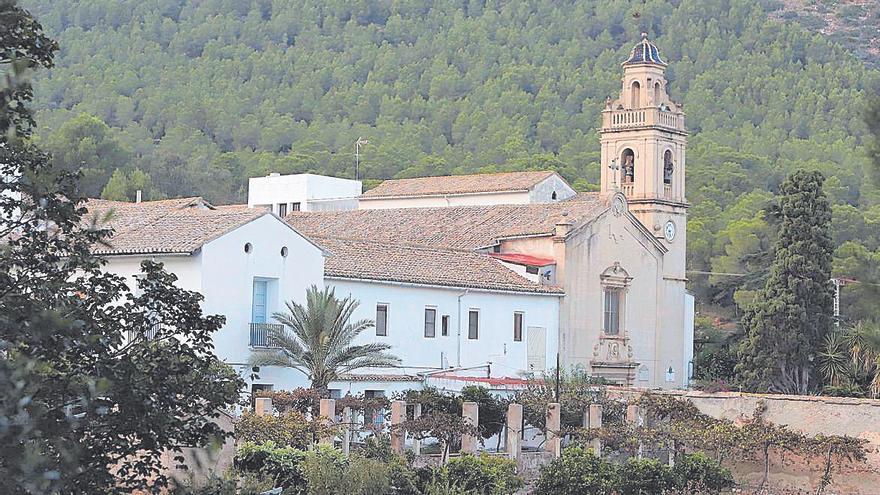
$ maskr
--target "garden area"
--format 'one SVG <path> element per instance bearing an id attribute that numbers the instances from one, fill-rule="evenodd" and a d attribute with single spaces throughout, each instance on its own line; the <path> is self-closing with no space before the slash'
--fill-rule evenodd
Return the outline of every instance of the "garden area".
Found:
<path id="1" fill-rule="evenodd" d="M 236 448 L 232 467 L 205 480 L 178 484 L 173 493 L 180 495 L 216 495 L 278 493 L 288 495 L 363 494 L 459 495 L 556 494 L 636 495 L 641 494 L 796 493 L 777 490 L 773 473 L 787 465 L 810 470 L 816 482 L 800 493 L 832 494 L 836 475 L 866 462 L 866 441 L 847 436 L 808 435 L 766 420 L 760 405 L 746 420 L 734 421 L 714 418 L 700 412 L 690 401 L 664 394 L 640 393 L 622 394 L 580 373 L 561 374 L 558 389 L 553 374 L 530 381 L 528 386 L 502 395 L 471 385 L 456 393 L 434 389 L 411 390 L 388 398 L 349 396 L 330 401 L 311 389 L 257 393 L 253 409 L 237 419 L 234 430 Z M 758 479 L 737 477 L 738 465 L 745 463 L 764 469 Z"/>

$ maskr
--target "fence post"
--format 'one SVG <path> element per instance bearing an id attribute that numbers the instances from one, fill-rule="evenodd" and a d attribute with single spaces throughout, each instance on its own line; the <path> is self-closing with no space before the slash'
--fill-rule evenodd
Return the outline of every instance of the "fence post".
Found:
<path id="1" fill-rule="evenodd" d="M 510 403 L 508 407 L 507 416 L 507 429 L 506 446 L 508 457 L 511 459 L 518 460 L 520 453 L 520 448 L 523 423 L 523 409 L 521 404 Z"/>
<path id="2" fill-rule="evenodd" d="M 271 398 L 255 398 L 255 405 L 254 409 L 255 415 L 260 416 L 268 415 L 272 414 L 273 407 Z"/>
<path id="3" fill-rule="evenodd" d="M 545 451 L 552 453 L 554 457 L 560 457 L 561 453 L 561 439 L 560 435 L 561 423 L 561 408 L 559 403 L 550 403 L 547 408 L 546 419 L 547 439 L 546 437 Z"/>
<path id="4" fill-rule="evenodd" d="M 593 429 L 602 429 L 602 424 L 603 406 L 600 404 L 591 404 L 589 407 L 589 415 L 588 413 L 589 421 L 588 428 Z M 601 452 L 602 446 L 600 438 L 595 438 L 591 440 L 590 445 L 596 456 L 601 456 Z"/>
<path id="5" fill-rule="evenodd" d="M 324 427 L 328 428 L 332 427 L 335 422 L 335 409 L 336 401 L 333 399 L 321 399 L 319 407 L 319 421 L 321 421 Z M 324 433 L 319 440 L 319 443 L 324 444 L 333 445 L 333 435 L 331 434 Z"/>
<path id="6" fill-rule="evenodd" d="M 353 420 L 353 416 L 351 407 L 344 407 L 342 415 L 342 421 L 344 426 L 343 431 L 342 446 L 342 450 L 346 458 L 350 452 L 351 434 L 351 425 Z"/>
<path id="7" fill-rule="evenodd" d="M 391 447 L 392 451 L 398 454 L 404 453 L 405 437 L 405 432 L 400 429 L 398 426 L 404 422 L 406 413 L 406 402 L 404 401 L 397 400 L 391 402 Z"/>
<path id="8" fill-rule="evenodd" d="M 626 421 L 631 424 L 635 426 L 641 426 L 642 423 L 641 418 L 641 412 L 639 406 L 635 404 L 631 404 L 627 406 L 626 413 Z M 643 446 L 641 442 L 639 442 L 638 449 L 638 458 L 641 459 L 643 452 Z"/>
<path id="9" fill-rule="evenodd" d="M 413 454 L 416 456 L 420 455 L 421 440 L 414 438 L 413 441 Z M 414 419 L 418 419 L 422 413 L 422 405 L 419 403 L 413 405 L 413 415 Z"/>
<path id="10" fill-rule="evenodd" d="M 463 402 L 462 407 L 462 414 L 465 423 L 476 428 L 478 424 L 479 416 L 479 408 L 477 402 Z M 475 453 L 477 449 L 477 438 L 475 435 L 467 434 L 463 434 L 461 442 L 461 453 Z"/>

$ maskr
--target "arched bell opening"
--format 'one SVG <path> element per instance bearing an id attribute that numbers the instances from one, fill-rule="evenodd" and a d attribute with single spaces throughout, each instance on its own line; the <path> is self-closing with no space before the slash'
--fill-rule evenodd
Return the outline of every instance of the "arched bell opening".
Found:
<path id="1" fill-rule="evenodd" d="M 633 183 L 635 179 L 635 169 L 634 164 L 635 154 L 633 150 L 629 148 L 622 150 L 621 159 L 622 183 L 627 184 Z"/>

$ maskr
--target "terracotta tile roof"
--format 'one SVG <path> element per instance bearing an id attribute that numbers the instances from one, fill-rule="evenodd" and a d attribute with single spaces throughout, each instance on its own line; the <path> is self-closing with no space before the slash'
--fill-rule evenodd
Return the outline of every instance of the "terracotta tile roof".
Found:
<path id="1" fill-rule="evenodd" d="M 516 191 L 524 191 L 556 173 L 552 171 L 527 171 L 525 172 L 512 172 L 489 174 L 425 177 L 405 179 L 386 180 L 376 187 L 364 193 L 361 197 L 365 199 L 392 197 L 458 194 Z"/>
<path id="2" fill-rule="evenodd" d="M 556 286 L 540 285 L 521 276 L 486 254 L 469 251 L 380 243 L 368 241 L 333 238 L 314 238 L 316 242 L 325 247 L 333 254 L 325 260 L 325 276 L 350 279 L 360 279 L 452 287 L 545 294 L 563 294 L 562 289 Z"/>
<path id="3" fill-rule="evenodd" d="M 95 254 L 106 255 L 137 254 L 190 254 L 214 238 L 269 213 L 260 209 L 249 209 L 245 206 L 214 207 L 199 197 L 136 203 L 100 200 L 90 200 L 84 205 L 89 211 L 86 221 L 98 220 L 98 227 L 112 228 L 114 232 L 109 241 L 109 245 L 99 245 L 94 248 Z"/>
<path id="4" fill-rule="evenodd" d="M 575 226 L 594 219 L 608 208 L 597 193 L 580 195 L 580 200 L 538 204 L 384 209 L 376 209 L 324 212 L 292 212 L 285 218 L 296 230 L 308 236 L 358 239 L 383 243 L 416 245 L 473 250 L 487 247 L 496 243 L 498 239 L 534 235 L 552 235 L 558 222 L 569 222 Z"/>

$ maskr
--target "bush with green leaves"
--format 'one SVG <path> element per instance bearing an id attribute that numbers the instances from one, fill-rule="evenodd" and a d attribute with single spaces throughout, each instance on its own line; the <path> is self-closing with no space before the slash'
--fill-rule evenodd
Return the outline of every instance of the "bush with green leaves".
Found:
<path id="1" fill-rule="evenodd" d="M 564 449 L 561 457 L 542 469 L 533 495 L 651 495 L 667 493 L 715 494 L 733 486 L 733 479 L 729 471 L 723 468 L 715 461 L 701 454 L 684 455 L 672 468 L 654 459 L 629 458 L 626 462 L 618 464 L 597 456 L 590 450 L 577 445 Z"/>
<path id="2" fill-rule="evenodd" d="M 318 445 L 315 449 L 306 453 L 301 466 L 302 472 L 306 480 L 308 495 L 334 495 L 338 494 L 355 495 L 381 495 L 389 492 L 390 486 L 390 468 L 386 463 L 358 455 L 352 455 L 346 458 L 342 452 L 329 446 Z"/>
<path id="3" fill-rule="evenodd" d="M 451 459 L 444 468 L 450 481 L 455 485 L 479 494 L 488 495 L 503 495 L 512 493 L 523 486 L 523 481 L 516 473 L 516 462 L 505 457 L 491 456 L 484 453 L 478 456 L 466 455 Z"/>
<path id="4" fill-rule="evenodd" d="M 300 412 L 290 411 L 279 416 L 269 415 L 260 416 L 253 414 L 245 414 L 235 423 L 235 437 L 239 441 L 261 444 L 271 441 L 280 446 L 288 446 L 300 449 L 307 449 L 314 443 L 315 439 L 323 436 L 329 429 L 320 422 L 307 420 Z"/>
<path id="5" fill-rule="evenodd" d="M 730 471 L 722 467 L 719 463 L 702 453 L 685 454 L 676 462 L 674 468 L 670 471 L 674 486 L 685 493 L 717 493 L 734 485 L 734 480 Z"/>
<path id="6" fill-rule="evenodd" d="M 238 472 L 263 475 L 271 479 L 276 487 L 280 486 L 286 489 L 284 495 L 298 495 L 305 494 L 306 479 L 303 474 L 302 464 L 306 456 L 306 452 L 289 446 L 279 446 L 271 441 L 260 444 L 246 442 L 239 446 L 234 459 L 234 466 Z"/>
<path id="7" fill-rule="evenodd" d="M 630 458 L 623 464 L 616 466 L 616 476 L 618 483 L 618 495 L 650 495 L 666 493 L 675 486 L 670 468 L 657 460 L 648 458 L 644 459 Z"/>
<path id="8" fill-rule="evenodd" d="M 599 495 L 611 495 L 615 493 L 617 482 L 617 468 L 613 463 L 595 455 L 593 451 L 579 446 L 573 446 L 564 449 L 561 456 L 542 469 L 538 480 L 535 486 L 534 495 L 580 495 L 584 494 Z"/>

